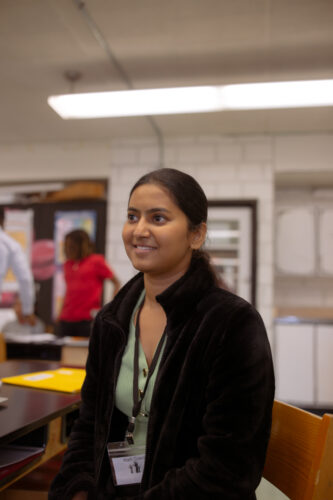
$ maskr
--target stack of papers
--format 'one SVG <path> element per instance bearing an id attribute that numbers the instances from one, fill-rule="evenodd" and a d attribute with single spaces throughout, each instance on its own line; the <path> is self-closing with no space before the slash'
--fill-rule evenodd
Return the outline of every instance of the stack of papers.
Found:
<path id="1" fill-rule="evenodd" d="M 63 337 L 63 345 L 72 346 L 78 346 L 87 347 L 89 344 L 89 338 L 85 337 L 75 337 L 65 336 L 67 337 Z"/>
<path id="2" fill-rule="evenodd" d="M 52 342 L 57 338 L 54 334 L 46 333 L 37 334 L 17 333 L 5 333 L 7 334 L 4 334 L 6 342 L 28 343 L 26 344 L 35 343 L 40 343 L 40 344 Z"/>

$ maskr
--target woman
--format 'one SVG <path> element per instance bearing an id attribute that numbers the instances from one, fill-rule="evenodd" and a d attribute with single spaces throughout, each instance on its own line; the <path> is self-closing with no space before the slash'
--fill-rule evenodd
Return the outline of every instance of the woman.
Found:
<path id="1" fill-rule="evenodd" d="M 139 272 L 97 316 L 90 343 L 86 377 L 82 391 L 82 404 L 80 416 L 73 430 L 61 470 L 51 486 L 49 500 L 115 499 L 119 498 L 152 500 L 255 499 L 255 490 L 260 480 L 269 436 L 274 392 L 274 380 L 270 349 L 263 323 L 258 313 L 244 300 L 218 287 L 214 273 L 200 247 L 206 238 L 207 200 L 200 186 L 191 176 L 173 169 L 159 169 L 144 176 L 135 184 L 130 194 L 127 219 L 123 229 L 123 240 L 128 257 Z M 123 465 L 127 460 L 130 465 L 123 483 L 116 459 Z M 143 477 L 130 482 L 142 465 L 144 460 Z M 126 449 L 125 458 L 121 456 L 122 448 Z"/>
<path id="2" fill-rule="evenodd" d="M 66 291 L 57 329 L 59 336 L 76 336 L 89 337 L 93 318 L 96 313 L 101 307 L 101 300 L 103 288 L 103 284 L 105 280 L 111 280 L 114 286 L 113 291 L 114 296 L 120 288 L 120 282 L 106 262 L 103 255 L 93 253 L 93 245 L 87 232 L 81 229 L 76 229 L 66 234 L 64 244 L 64 248 L 66 259 L 64 266 L 64 276 L 66 284 Z"/>

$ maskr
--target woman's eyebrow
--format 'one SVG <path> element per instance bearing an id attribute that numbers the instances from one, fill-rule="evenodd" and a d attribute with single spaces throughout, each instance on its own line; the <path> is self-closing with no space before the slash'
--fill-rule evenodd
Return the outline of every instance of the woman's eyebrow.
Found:
<path id="1" fill-rule="evenodd" d="M 156 208 L 152 208 L 148 210 L 147 209 L 147 213 L 162 212 L 166 213 L 170 213 L 170 211 L 168 209 L 160 207 L 154 207 Z M 127 210 L 133 212 L 138 212 L 141 211 L 134 207 L 130 207 L 130 205 Z"/>

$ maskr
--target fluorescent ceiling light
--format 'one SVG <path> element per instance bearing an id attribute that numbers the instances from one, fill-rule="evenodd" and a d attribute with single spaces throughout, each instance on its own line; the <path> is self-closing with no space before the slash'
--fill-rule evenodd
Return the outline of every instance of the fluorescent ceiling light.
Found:
<path id="1" fill-rule="evenodd" d="M 263 83 L 236 84 L 219 86 L 201 86 L 104 92 L 61 95 L 48 97 L 48 104 L 64 119 L 78 119 L 110 117 L 156 115 L 171 114 L 210 112 L 228 110 L 241 110 L 331 106 L 333 106 L 333 80 L 313 80 L 309 81 L 275 82 Z"/>
<path id="2" fill-rule="evenodd" d="M 65 184 L 60 182 L 51 182 L 49 183 L 35 183 L 17 184 L 13 184 L 4 186 L 0 186 L 0 195 L 7 194 L 16 194 L 21 193 L 25 194 L 39 192 L 45 192 L 61 190 L 65 187 Z"/>

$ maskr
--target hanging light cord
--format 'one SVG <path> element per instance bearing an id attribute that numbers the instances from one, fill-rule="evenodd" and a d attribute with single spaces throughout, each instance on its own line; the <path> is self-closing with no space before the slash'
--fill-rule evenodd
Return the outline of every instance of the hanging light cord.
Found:
<path id="1" fill-rule="evenodd" d="M 96 40 L 106 53 L 113 66 L 114 66 L 130 90 L 134 89 L 134 85 L 126 72 L 114 54 L 111 50 L 109 45 L 98 26 L 87 9 L 83 0 L 73 0 L 84 17 L 87 24 Z M 164 166 L 164 141 L 162 133 L 159 127 L 153 117 L 146 115 L 145 117 L 155 133 L 158 141 L 159 159 L 160 168 Z"/>

